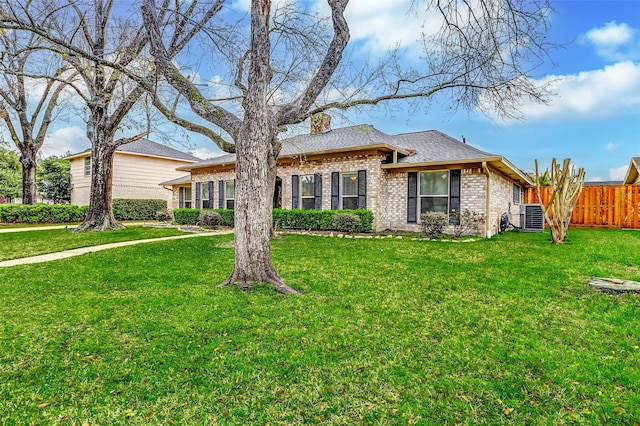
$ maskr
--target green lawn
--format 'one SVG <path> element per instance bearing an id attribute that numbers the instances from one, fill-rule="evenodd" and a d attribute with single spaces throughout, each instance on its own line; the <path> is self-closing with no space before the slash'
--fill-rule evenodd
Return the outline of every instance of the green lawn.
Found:
<path id="1" fill-rule="evenodd" d="M 571 230 L 567 244 L 553 247 L 547 234 L 512 233 L 472 243 L 413 241 L 408 239 L 360 240 L 288 235 L 273 242 L 274 262 L 288 284 L 305 292 L 306 296 L 283 296 L 261 285 L 248 292 L 215 286 L 230 274 L 233 264 L 228 235 L 160 242 L 100 252 L 61 261 L 0 269 L 0 417 L 6 424 L 259 424 L 470 424 L 629 424 L 640 423 L 640 303 L 638 295 L 613 296 L 599 293 L 585 284 L 592 275 L 640 280 L 640 231 Z"/>
<path id="2" fill-rule="evenodd" d="M 138 226 L 130 226 L 126 229 L 101 233 L 90 232 L 74 234 L 68 229 L 53 229 L 19 232 L 0 233 L 0 261 L 33 256 L 77 248 L 134 240 L 180 235 L 185 233 L 175 228 L 154 228 Z"/>

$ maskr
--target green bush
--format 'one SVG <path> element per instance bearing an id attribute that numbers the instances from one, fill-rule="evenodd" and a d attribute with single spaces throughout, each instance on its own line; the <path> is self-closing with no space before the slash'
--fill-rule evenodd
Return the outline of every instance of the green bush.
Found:
<path id="1" fill-rule="evenodd" d="M 273 209 L 273 222 L 276 229 L 293 229 L 316 230 L 335 230 L 347 232 L 367 232 L 372 230 L 373 219 L 373 215 L 371 211 L 362 209 L 356 210 L 331 210 Z M 353 223 L 348 230 L 345 229 L 346 221 Z M 349 219 L 342 218 L 342 215 L 350 215 Z M 358 218 L 356 221 L 352 217 Z"/>
<path id="2" fill-rule="evenodd" d="M 199 214 L 200 210 L 196 209 L 186 208 L 173 209 L 173 214 L 175 223 L 179 225 L 196 225 L 199 218 Z"/>
<path id="3" fill-rule="evenodd" d="M 362 209 L 356 210 L 329 210 L 273 209 L 273 224 L 276 229 L 326 230 L 336 230 L 346 232 L 367 232 L 372 230 L 373 219 L 373 215 L 371 211 Z M 176 224 L 185 225 L 195 225 L 200 223 L 200 211 L 209 211 L 217 213 L 221 216 L 221 221 L 218 226 L 223 226 L 234 227 L 234 210 L 226 209 L 202 209 L 181 208 L 173 210 L 174 220 Z M 355 220 L 345 219 L 340 219 L 338 224 L 336 224 L 337 217 L 346 214 L 357 218 L 357 225 L 350 225 L 349 230 L 345 229 L 345 221 L 356 222 Z"/>
<path id="4" fill-rule="evenodd" d="M 360 223 L 360 217 L 352 213 L 340 213 L 335 216 L 335 220 L 334 224 L 337 231 L 341 231 L 345 232 L 354 233 L 359 229 Z"/>
<path id="5" fill-rule="evenodd" d="M 5 223 L 61 223 L 82 221 L 86 215 L 88 208 L 87 206 L 38 204 L 34 205 L 0 205 L 0 222 Z"/>
<path id="6" fill-rule="evenodd" d="M 214 211 L 220 214 L 222 219 L 221 220 L 220 226 L 234 227 L 234 210 L 230 209 L 215 209 L 212 211 Z"/>
<path id="7" fill-rule="evenodd" d="M 216 228 L 222 223 L 222 215 L 215 211 L 209 209 L 205 209 L 200 211 L 199 215 L 198 224 L 203 227 Z"/>
<path id="8" fill-rule="evenodd" d="M 165 200 L 155 199 L 114 199 L 112 203 L 112 207 L 114 215 L 117 220 L 156 220 L 158 211 L 164 208 L 167 208 L 167 203 Z"/>
<path id="9" fill-rule="evenodd" d="M 449 221 L 449 217 L 446 213 L 438 212 L 425 212 L 420 216 L 422 228 L 425 235 L 430 238 L 437 236 L 442 235 L 444 228 L 448 225 Z"/>

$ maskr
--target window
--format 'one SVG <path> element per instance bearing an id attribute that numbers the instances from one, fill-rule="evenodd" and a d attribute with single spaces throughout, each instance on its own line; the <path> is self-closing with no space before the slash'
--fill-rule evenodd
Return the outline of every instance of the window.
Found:
<path id="1" fill-rule="evenodd" d="M 516 204 L 520 204 L 521 202 L 521 194 L 522 190 L 521 187 L 515 184 L 513 186 L 513 203 Z"/>
<path id="2" fill-rule="evenodd" d="M 234 209 L 235 191 L 235 181 L 225 181 L 224 183 L 225 195 L 225 208 L 230 209 Z"/>
<path id="3" fill-rule="evenodd" d="M 184 207 L 187 208 L 191 208 L 192 206 L 192 190 L 191 186 L 189 186 L 184 188 Z"/>
<path id="4" fill-rule="evenodd" d="M 202 208 L 210 208 L 212 207 L 211 203 L 209 199 L 209 185 L 205 182 L 204 182 L 201 187 L 201 192 Z"/>
<path id="5" fill-rule="evenodd" d="M 84 176 L 90 176 L 91 174 L 91 158 L 89 157 L 84 157 Z"/>
<path id="6" fill-rule="evenodd" d="M 301 208 L 304 209 L 314 209 L 315 205 L 315 186 L 314 175 L 305 175 L 300 177 L 300 186 Z"/>
<path id="7" fill-rule="evenodd" d="M 419 187 L 420 209 L 420 213 L 431 212 L 438 212 L 449 213 L 449 171 L 436 171 L 432 172 L 419 172 Z"/>
<path id="8" fill-rule="evenodd" d="M 358 209 L 358 172 L 351 172 L 349 173 L 343 173 L 341 177 L 341 209 Z"/>

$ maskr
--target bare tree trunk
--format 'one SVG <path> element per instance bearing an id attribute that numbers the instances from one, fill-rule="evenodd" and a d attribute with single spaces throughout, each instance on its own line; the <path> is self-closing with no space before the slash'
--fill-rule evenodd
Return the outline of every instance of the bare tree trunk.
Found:
<path id="1" fill-rule="evenodd" d="M 91 187 L 89 209 L 85 218 L 82 224 L 75 228 L 73 232 L 96 231 L 112 230 L 125 228 L 125 226 L 118 222 L 113 214 L 112 207 L 112 187 L 113 163 L 115 148 L 111 145 L 102 140 L 101 143 L 93 144 L 92 153 Z M 96 137 L 102 137 L 97 134 Z"/>
<path id="2" fill-rule="evenodd" d="M 25 149 L 21 149 L 21 154 L 20 161 L 22 165 L 22 204 L 27 205 L 37 204 L 36 172 L 37 164 L 35 160 L 36 155 L 35 151 L 31 151 L 26 146 Z"/>
<path id="3" fill-rule="evenodd" d="M 247 121 L 242 127 L 236 140 L 238 153 L 236 167 L 235 210 L 235 258 L 233 274 L 223 285 L 236 285 L 242 289 L 248 289 L 254 283 L 264 283 L 274 285 L 278 291 L 285 293 L 300 294 L 297 290 L 291 288 L 284 283 L 272 264 L 270 252 L 270 237 L 272 222 L 272 200 L 276 174 L 274 148 L 279 146 L 275 138 L 275 126 L 271 124 L 257 125 L 252 121 Z"/>

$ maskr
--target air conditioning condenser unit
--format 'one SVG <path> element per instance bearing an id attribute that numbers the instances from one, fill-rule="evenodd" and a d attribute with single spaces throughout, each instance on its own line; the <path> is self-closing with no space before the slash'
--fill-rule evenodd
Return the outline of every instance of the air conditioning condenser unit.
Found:
<path id="1" fill-rule="evenodd" d="M 521 223 L 521 227 L 522 231 L 529 232 L 544 232 L 544 225 L 545 221 L 542 206 L 539 204 L 521 204 L 520 207 Z"/>

